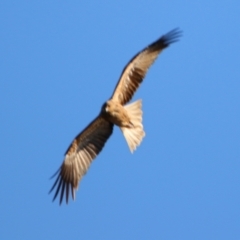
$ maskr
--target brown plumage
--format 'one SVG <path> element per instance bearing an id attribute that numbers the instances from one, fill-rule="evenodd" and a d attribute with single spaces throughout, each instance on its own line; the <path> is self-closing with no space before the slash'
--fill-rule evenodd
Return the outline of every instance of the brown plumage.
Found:
<path id="1" fill-rule="evenodd" d="M 53 200 L 60 194 L 60 205 L 65 195 L 66 202 L 68 203 L 70 193 L 71 191 L 72 198 L 75 199 L 75 192 L 78 188 L 81 179 L 87 171 L 93 159 L 97 156 L 112 133 L 114 124 L 120 128 L 126 140 L 131 152 L 133 152 L 140 144 L 145 134 L 142 123 L 142 104 L 141 99 L 125 106 L 131 99 L 133 95 L 143 80 L 148 70 L 163 49 L 167 47 L 172 43 L 177 41 L 182 33 L 178 29 L 174 29 L 157 40 L 144 49 L 133 57 L 123 70 L 112 96 L 102 107 L 99 115 L 75 138 L 67 150 L 62 164 L 58 171 L 53 175 L 57 177 L 50 191 L 56 188 L 56 191 Z"/>

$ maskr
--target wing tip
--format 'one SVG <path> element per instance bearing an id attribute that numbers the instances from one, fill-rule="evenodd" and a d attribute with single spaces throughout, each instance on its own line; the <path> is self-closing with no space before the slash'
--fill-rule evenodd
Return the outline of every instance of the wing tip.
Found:
<path id="1" fill-rule="evenodd" d="M 69 201 L 69 196 L 72 195 L 72 199 L 75 200 L 75 192 L 77 188 L 75 187 L 71 184 L 64 182 L 63 178 L 62 180 L 60 169 L 51 177 L 51 179 L 58 174 L 58 175 L 53 185 L 49 191 L 48 194 L 49 194 L 55 189 L 56 189 L 53 197 L 52 202 L 54 202 L 58 196 L 59 194 L 59 205 L 61 205 L 65 197 L 66 203 L 67 205 Z M 70 186 L 71 191 L 71 195 L 70 193 L 69 188 Z"/>
<path id="2" fill-rule="evenodd" d="M 167 47 L 171 44 L 175 42 L 179 41 L 180 37 L 182 37 L 183 33 L 183 32 L 180 28 L 176 27 L 178 28 L 175 28 L 170 31 L 162 36 L 161 39 L 163 42 L 165 46 L 166 47 Z"/>

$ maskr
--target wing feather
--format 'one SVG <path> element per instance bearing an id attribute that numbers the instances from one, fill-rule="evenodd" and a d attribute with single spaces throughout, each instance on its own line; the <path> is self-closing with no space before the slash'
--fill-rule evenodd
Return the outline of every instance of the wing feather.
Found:
<path id="1" fill-rule="evenodd" d="M 164 35 L 156 41 L 151 44 L 140 52 L 135 55 L 124 68 L 111 98 L 116 101 L 117 101 L 123 105 L 130 101 L 134 94 L 137 89 L 143 80 L 149 68 L 154 62 L 162 50 L 169 46 L 172 43 L 177 42 L 182 32 L 177 29 L 173 29 L 173 30 Z"/>
<path id="2" fill-rule="evenodd" d="M 103 118 L 103 117 L 99 116 L 89 124 L 73 141 L 67 150 L 65 154 L 65 158 L 60 168 L 54 175 L 54 176 L 58 175 L 50 191 L 51 193 L 56 187 L 56 190 L 53 199 L 54 201 L 60 193 L 60 205 L 65 195 L 66 202 L 68 203 L 70 191 L 71 188 L 72 197 L 74 200 L 75 196 L 75 191 L 77 190 L 79 183 L 81 179 L 87 171 L 90 165 L 93 160 L 100 152 L 104 146 L 106 142 L 112 133 L 113 129 L 113 124 Z"/>

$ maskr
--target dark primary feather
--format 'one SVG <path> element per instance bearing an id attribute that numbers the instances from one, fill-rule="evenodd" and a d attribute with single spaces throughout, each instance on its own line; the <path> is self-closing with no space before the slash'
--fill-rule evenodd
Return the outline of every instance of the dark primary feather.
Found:
<path id="1" fill-rule="evenodd" d="M 87 171 L 92 161 L 100 152 L 104 146 L 106 142 L 112 133 L 113 129 L 113 124 L 109 122 L 100 116 L 99 116 L 88 125 L 73 141 L 66 152 L 64 162 L 60 168 L 53 176 L 54 178 L 57 174 L 57 177 L 49 193 L 56 189 L 53 199 L 53 202 L 59 194 L 60 196 L 60 205 L 65 195 L 66 202 L 68 203 L 70 191 L 73 199 L 75 198 L 75 192 L 78 188 L 79 182 L 83 176 Z"/>
<path id="2" fill-rule="evenodd" d="M 130 101 L 134 94 L 137 89 L 143 80 L 149 68 L 154 62 L 162 50 L 169 46 L 171 44 L 179 40 L 179 38 L 181 35 L 181 31 L 176 28 L 164 35 L 156 41 L 151 44 L 135 55 L 124 68 L 121 75 L 119 80 L 116 86 L 113 94 L 111 99 L 118 101 L 123 105 Z"/>

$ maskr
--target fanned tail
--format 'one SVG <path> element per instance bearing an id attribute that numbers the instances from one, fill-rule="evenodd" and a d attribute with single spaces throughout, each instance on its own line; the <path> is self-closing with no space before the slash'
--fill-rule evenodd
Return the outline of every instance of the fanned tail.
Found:
<path id="1" fill-rule="evenodd" d="M 138 100 L 134 102 L 123 107 L 127 110 L 132 125 L 130 128 L 124 127 L 119 128 L 121 129 L 125 138 L 127 142 L 131 152 L 133 153 L 137 146 L 139 146 L 142 140 L 145 135 L 145 133 L 143 129 L 142 120 L 142 101 L 140 100 Z"/>

